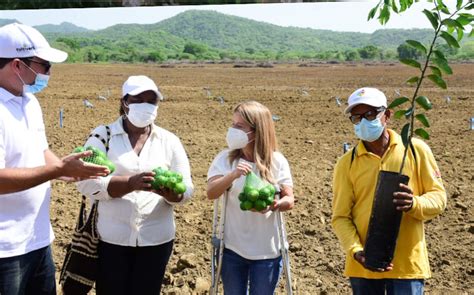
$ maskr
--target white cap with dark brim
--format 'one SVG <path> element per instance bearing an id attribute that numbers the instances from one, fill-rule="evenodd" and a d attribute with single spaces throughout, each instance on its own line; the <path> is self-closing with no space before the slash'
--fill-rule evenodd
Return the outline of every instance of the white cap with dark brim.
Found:
<path id="1" fill-rule="evenodd" d="M 358 105 L 363 104 L 375 107 L 387 107 L 387 100 L 385 94 L 376 88 L 364 87 L 359 89 L 358 89 L 351 94 L 348 99 L 348 106 L 343 113 L 349 113 L 354 107 Z"/>
<path id="2" fill-rule="evenodd" d="M 122 87 L 122 97 L 124 97 L 128 94 L 133 96 L 137 95 L 146 91 L 151 91 L 155 92 L 159 100 L 163 100 L 163 97 L 156 84 L 149 77 L 142 75 L 136 76 L 130 76 L 125 82 Z"/>

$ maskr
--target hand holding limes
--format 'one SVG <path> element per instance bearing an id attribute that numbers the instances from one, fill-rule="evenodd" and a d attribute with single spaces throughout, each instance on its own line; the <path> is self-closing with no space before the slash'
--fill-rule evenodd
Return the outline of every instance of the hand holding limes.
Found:
<path id="1" fill-rule="evenodd" d="M 154 174 L 155 172 L 154 178 L 151 183 L 151 186 L 154 190 L 162 192 L 168 190 L 176 195 L 183 195 L 187 188 L 183 181 L 183 177 L 181 173 L 168 170 L 159 166 L 158 168 L 153 169 Z"/>
<path id="2" fill-rule="evenodd" d="M 112 174 L 115 170 L 115 165 L 108 158 L 106 153 L 99 149 L 95 147 L 91 146 L 89 146 L 85 148 L 81 146 L 74 148 L 73 153 L 79 153 L 87 151 L 91 151 L 91 153 L 92 154 L 81 159 L 85 162 L 86 162 L 102 166 L 106 166 L 110 171 Z"/>
<path id="3" fill-rule="evenodd" d="M 240 176 L 244 176 L 248 174 L 252 171 L 252 167 L 249 163 L 243 162 L 239 162 L 236 167 L 235 170 L 232 171 L 234 178 L 235 179 L 239 178 Z"/>

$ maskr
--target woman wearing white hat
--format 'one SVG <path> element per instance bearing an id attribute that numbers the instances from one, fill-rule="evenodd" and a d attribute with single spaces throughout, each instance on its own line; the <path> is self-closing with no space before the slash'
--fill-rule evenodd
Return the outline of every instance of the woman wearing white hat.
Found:
<path id="1" fill-rule="evenodd" d="M 116 166 L 115 172 L 108 176 L 93 180 L 84 181 L 78 184 L 79 191 L 93 200 L 99 200 L 97 228 L 101 239 L 99 246 L 99 270 L 96 286 L 97 294 L 159 294 L 166 267 L 171 254 L 175 235 L 175 229 L 173 209 L 174 205 L 183 203 L 191 197 L 193 189 L 188 158 L 178 137 L 166 130 L 154 124 L 158 108 L 158 103 L 163 98 L 155 83 L 147 76 L 130 76 L 123 85 L 123 92 L 120 108 L 120 117 L 113 123 L 109 125 L 110 131 L 107 156 Z M 158 166 L 181 173 L 187 190 L 179 195 L 169 190 L 153 191 L 150 184 L 155 174 L 151 171 Z M 90 136 L 85 145 L 92 145 L 106 152 L 103 140 L 108 139 L 106 126 L 99 126 L 91 133 L 97 136 Z"/>

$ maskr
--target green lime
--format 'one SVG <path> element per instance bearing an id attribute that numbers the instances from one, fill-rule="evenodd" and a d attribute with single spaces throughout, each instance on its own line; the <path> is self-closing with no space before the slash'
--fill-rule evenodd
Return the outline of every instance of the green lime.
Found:
<path id="1" fill-rule="evenodd" d="M 247 201 L 242 202 L 240 208 L 241 206 L 241 209 L 245 211 L 249 210 L 253 208 L 253 203 L 251 201 L 247 200 Z"/>
<path id="2" fill-rule="evenodd" d="M 175 184 L 173 191 L 177 194 L 179 195 L 184 193 L 186 190 L 186 186 L 183 182 L 179 182 Z"/>
<path id="3" fill-rule="evenodd" d="M 253 187 L 252 187 L 248 185 L 245 185 L 243 191 L 246 196 L 250 195 L 249 194 L 249 192 L 253 190 Z"/>
<path id="4" fill-rule="evenodd" d="M 240 208 L 242 211 L 246 211 L 245 206 L 245 202 L 240 202 Z"/>
<path id="5" fill-rule="evenodd" d="M 99 156 L 105 159 L 106 157 L 107 159 L 107 157 L 106 153 L 101 150 L 100 149 L 93 146 L 89 146 L 85 149 L 88 150 L 89 150 L 93 152 L 92 156 Z"/>
<path id="6" fill-rule="evenodd" d="M 255 208 L 257 211 L 261 211 L 265 209 L 267 206 L 266 202 L 263 200 L 258 200 L 256 201 L 255 202 Z"/>
<path id="7" fill-rule="evenodd" d="M 244 193 L 240 193 L 238 197 L 241 202 L 243 202 L 247 200 L 247 198 Z"/>
<path id="8" fill-rule="evenodd" d="M 152 188 L 155 190 L 159 190 L 161 186 L 159 183 L 158 179 L 156 178 L 154 178 L 154 179 L 151 183 Z"/>
<path id="9" fill-rule="evenodd" d="M 168 178 L 162 175 L 157 176 L 155 175 L 156 182 L 158 186 L 158 188 L 160 188 L 166 185 L 166 184 L 168 180 Z"/>
<path id="10" fill-rule="evenodd" d="M 85 148 L 83 146 L 80 146 L 76 147 L 73 151 L 73 153 L 80 153 L 85 151 Z"/>
<path id="11" fill-rule="evenodd" d="M 248 199 L 249 200 L 253 202 L 256 202 L 254 201 L 258 200 L 259 196 L 259 191 L 255 189 L 253 189 L 249 191 L 246 195 Z"/>
<path id="12" fill-rule="evenodd" d="M 267 197 L 264 201 L 266 202 L 267 206 L 268 206 L 272 205 L 274 201 L 274 197 L 272 196 Z"/>
<path id="13" fill-rule="evenodd" d="M 264 187 L 259 190 L 259 199 L 265 200 L 267 198 L 272 195 L 270 189 L 268 187 Z"/>
<path id="14" fill-rule="evenodd" d="M 165 171 L 162 167 L 158 167 L 152 170 L 155 174 L 155 177 L 163 174 Z"/>
<path id="15" fill-rule="evenodd" d="M 181 173 L 177 172 L 175 172 L 174 175 L 177 180 L 178 183 L 183 181 L 183 177 Z"/>
<path id="16" fill-rule="evenodd" d="M 177 183 L 177 179 L 174 177 L 169 177 L 165 185 L 166 187 L 170 189 L 174 189 L 174 187 L 175 187 Z"/>
<path id="17" fill-rule="evenodd" d="M 265 187 L 269 189 L 271 195 L 273 196 L 275 194 L 276 190 L 274 185 L 270 184 L 269 184 Z"/>
<path id="18" fill-rule="evenodd" d="M 169 170 L 165 170 L 163 173 L 164 176 L 169 178 L 175 176 L 172 174 L 174 174 L 173 172 Z"/>
<path id="19" fill-rule="evenodd" d="M 110 173 L 113 173 L 115 170 L 115 166 L 113 162 L 108 159 L 106 159 L 105 162 L 105 166 L 107 166 L 110 171 Z"/>

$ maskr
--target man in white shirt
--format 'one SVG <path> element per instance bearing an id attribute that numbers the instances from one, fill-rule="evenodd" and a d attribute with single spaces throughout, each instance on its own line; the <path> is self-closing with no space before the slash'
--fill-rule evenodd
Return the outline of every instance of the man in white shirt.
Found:
<path id="1" fill-rule="evenodd" d="M 63 62 L 67 57 L 67 53 L 50 47 L 45 38 L 34 28 L 19 24 L 10 24 L 0 28 L 0 291 L 0 295 L 27 294 L 56 294 L 55 277 L 55 269 L 52 258 L 50 245 L 54 238 L 49 216 L 50 188 L 49 180 L 58 179 L 69 181 L 93 178 L 106 175 L 109 171 L 104 167 L 84 163 L 80 158 L 87 156 L 90 152 L 73 154 L 60 159 L 48 148 L 41 109 L 38 101 L 34 95 L 46 87 L 49 77 L 51 62 Z"/>

